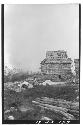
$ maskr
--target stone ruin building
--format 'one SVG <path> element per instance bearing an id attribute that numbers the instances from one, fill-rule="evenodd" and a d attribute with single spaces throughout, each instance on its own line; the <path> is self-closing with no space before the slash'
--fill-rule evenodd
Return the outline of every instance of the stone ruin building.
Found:
<path id="1" fill-rule="evenodd" d="M 41 70 L 42 74 L 49 74 L 58 75 L 59 77 L 64 76 L 68 73 L 71 73 L 71 65 L 72 61 L 71 58 L 68 58 L 67 52 L 63 50 L 60 50 L 56 51 L 47 51 L 46 54 L 46 58 L 42 61 L 41 62 Z"/>
<path id="2" fill-rule="evenodd" d="M 76 76 L 76 82 L 79 83 L 79 59 L 74 59 L 75 68 Z"/>

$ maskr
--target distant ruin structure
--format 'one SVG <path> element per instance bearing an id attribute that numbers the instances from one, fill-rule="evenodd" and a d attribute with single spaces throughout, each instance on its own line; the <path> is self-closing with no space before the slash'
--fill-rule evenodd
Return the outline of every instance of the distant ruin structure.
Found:
<path id="1" fill-rule="evenodd" d="M 72 61 L 71 58 L 68 58 L 67 52 L 63 50 L 59 50 L 57 51 L 47 51 L 46 53 L 46 57 L 41 63 L 41 72 L 44 74 L 53 74 L 60 75 L 58 76 L 64 75 L 68 73 L 71 73 L 71 65 Z"/>
<path id="2" fill-rule="evenodd" d="M 75 66 L 76 78 L 76 82 L 79 82 L 79 59 L 74 59 Z"/>

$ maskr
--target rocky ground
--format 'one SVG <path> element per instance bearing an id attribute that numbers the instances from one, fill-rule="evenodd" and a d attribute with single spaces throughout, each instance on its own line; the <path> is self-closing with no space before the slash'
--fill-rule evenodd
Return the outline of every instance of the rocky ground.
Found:
<path id="1" fill-rule="evenodd" d="M 12 84 L 11 83 L 7 84 L 6 82 L 4 89 L 4 119 L 7 120 L 43 120 L 79 120 L 79 85 L 75 84 L 70 84 L 68 83 L 64 85 L 60 84 L 54 85 L 38 85 L 32 88 L 21 89 L 18 82 Z M 17 91 L 18 90 L 20 91 Z"/>

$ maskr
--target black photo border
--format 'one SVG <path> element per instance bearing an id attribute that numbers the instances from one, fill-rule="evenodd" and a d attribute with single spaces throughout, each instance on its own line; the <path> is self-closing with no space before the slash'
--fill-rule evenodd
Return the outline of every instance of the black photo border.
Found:
<path id="1" fill-rule="evenodd" d="M 37 120 L 39 121 L 31 120 L 4 120 L 4 4 L 1 4 L 1 69 L 2 77 L 1 75 L 2 79 L 1 77 L 2 83 L 2 124 L 80 124 L 80 110 L 79 111 L 79 120 L 63 120 L 49 121 L 43 121 Z M 80 96 L 80 67 L 81 63 L 80 65 L 81 59 L 81 5 L 79 2 L 79 98 Z M 79 99 L 79 104 L 80 104 L 80 97 Z M 79 109 L 80 109 L 80 105 L 79 105 Z"/>

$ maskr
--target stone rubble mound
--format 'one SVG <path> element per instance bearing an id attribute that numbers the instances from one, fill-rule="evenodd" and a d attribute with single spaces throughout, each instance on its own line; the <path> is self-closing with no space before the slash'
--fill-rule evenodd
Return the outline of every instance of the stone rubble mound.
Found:
<path id="1" fill-rule="evenodd" d="M 40 97 L 42 98 L 37 98 L 33 101 L 32 102 L 33 104 L 39 107 L 45 111 L 49 111 L 53 113 L 55 113 L 55 119 L 57 118 L 57 120 L 78 120 L 79 116 L 79 102 L 65 101 L 67 100 L 60 99 L 56 99 L 44 97 Z M 50 119 L 55 120 L 51 118 L 50 118 Z"/>

